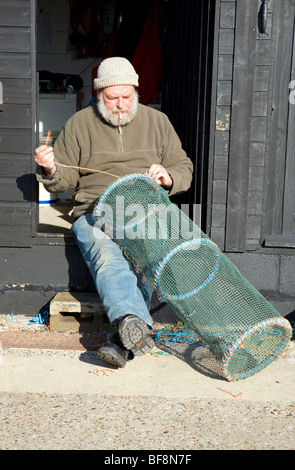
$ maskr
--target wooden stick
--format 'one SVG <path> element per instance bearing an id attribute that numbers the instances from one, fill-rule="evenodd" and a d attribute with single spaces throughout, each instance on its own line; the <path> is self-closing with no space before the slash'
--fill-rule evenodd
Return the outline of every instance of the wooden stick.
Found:
<path id="1" fill-rule="evenodd" d="M 46 141 L 45 146 L 46 144 L 46 148 L 48 146 L 48 142 L 51 135 L 51 130 L 48 130 Z"/>

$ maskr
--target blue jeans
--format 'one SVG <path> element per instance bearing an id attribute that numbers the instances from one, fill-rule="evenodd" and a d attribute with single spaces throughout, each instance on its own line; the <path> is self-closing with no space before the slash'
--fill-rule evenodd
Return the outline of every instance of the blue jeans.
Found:
<path id="1" fill-rule="evenodd" d="M 78 218 L 72 225 L 72 232 L 82 255 L 89 270 L 94 280 L 97 291 L 110 323 L 113 324 L 118 318 L 127 314 L 133 314 L 138 316 L 147 324 L 152 328 L 153 322 L 149 310 L 149 306 L 153 290 L 152 286 L 143 276 L 136 272 L 131 263 L 127 261 L 122 252 L 115 242 L 95 225 L 95 218 L 92 213 L 86 213 Z"/>

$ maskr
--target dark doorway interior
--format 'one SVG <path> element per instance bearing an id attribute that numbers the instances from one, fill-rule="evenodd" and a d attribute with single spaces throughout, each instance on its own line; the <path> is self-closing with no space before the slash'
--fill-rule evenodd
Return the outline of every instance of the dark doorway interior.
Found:
<path id="1" fill-rule="evenodd" d="M 190 204 L 190 217 L 195 217 L 194 205 L 201 205 L 201 211 L 197 220 L 205 232 L 207 212 L 209 129 L 210 121 L 212 66 L 213 58 L 215 7 L 216 0 L 141 0 L 139 9 L 139 0 L 88 0 L 84 2 L 73 0 L 71 4 L 70 19 L 72 33 L 68 36 L 73 55 L 78 59 L 89 58 L 93 76 L 96 76 L 97 64 L 101 59 L 112 56 L 122 56 L 131 61 L 140 77 L 139 95 L 142 103 L 158 107 L 168 116 L 174 126 L 189 157 L 193 161 L 195 169 L 192 186 L 186 194 L 174 198 L 173 202 L 179 204 Z M 91 95 L 87 96 L 86 102 L 90 101 Z M 92 99 L 96 96 L 92 89 Z"/>
<path id="2" fill-rule="evenodd" d="M 167 5 L 167 23 L 166 38 L 163 53 L 162 110 L 168 115 L 176 130 L 188 155 L 192 160 L 195 166 L 194 179 L 190 190 L 184 195 L 179 197 L 174 201 L 178 204 L 201 204 L 201 226 L 203 230 L 206 225 L 209 131 L 212 70 L 214 35 L 215 0 L 168 0 Z"/>

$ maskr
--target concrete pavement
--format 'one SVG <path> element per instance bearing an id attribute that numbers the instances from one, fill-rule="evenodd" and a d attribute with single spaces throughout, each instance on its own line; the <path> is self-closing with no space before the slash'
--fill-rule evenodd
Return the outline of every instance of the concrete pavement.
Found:
<path id="1" fill-rule="evenodd" d="M 165 451 L 226 450 L 274 449 L 285 450 L 295 449 L 295 342 L 291 341 L 281 357 L 253 377 L 235 383 L 226 381 L 220 374 L 216 362 L 205 348 L 193 345 L 168 343 L 155 348 L 148 354 L 128 362 L 124 369 L 116 369 L 97 359 L 95 351 L 99 337 L 47 333 L 43 331 L 29 331 L 9 328 L 1 331 L 2 351 L 0 358 L 0 409 L 1 449 L 32 450 L 38 449 L 59 450 L 85 449 L 109 451 L 128 450 L 144 450 L 150 453 L 161 450 Z"/>
<path id="2" fill-rule="evenodd" d="M 207 349 L 193 345 L 179 345 L 171 343 L 160 349 L 156 347 L 147 355 L 135 358 L 127 363 L 125 368 L 117 369 L 99 360 L 94 351 L 89 351 L 81 345 L 81 341 L 75 343 L 70 347 L 75 349 L 67 349 L 67 342 L 58 346 L 57 337 L 54 344 L 46 344 L 46 333 L 36 333 L 36 337 L 45 343 L 43 347 L 38 343 L 32 343 L 29 347 L 19 339 L 12 348 L 3 346 L 0 368 L 1 379 L 0 384 L 0 391 L 67 393 L 102 393 L 106 395 L 143 395 L 180 397 L 198 397 L 232 399 L 232 395 L 242 394 L 239 399 L 261 401 L 276 400 L 290 402 L 295 401 L 295 342 L 291 341 L 282 356 L 256 375 L 238 382 L 228 382 L 221 376 L 216 362 Z M 22 333 L 11 330 L 12 337 Z M 69 335 L 69 341 L 76 335 Z M 64 339 L 67 335 L 61 334 Z M 27 332 L 23 332 L 24 338 Z"/>

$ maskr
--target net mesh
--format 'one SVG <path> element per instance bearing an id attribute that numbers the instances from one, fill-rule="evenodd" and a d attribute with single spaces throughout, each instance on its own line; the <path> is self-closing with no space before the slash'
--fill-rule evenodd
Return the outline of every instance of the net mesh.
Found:
<path id="1" fill-rule="evenodd" d="M 140 174 L 132 174 L 118 179 L 103 192 L 96 205 L 94 211 L 97 223 L 120 247 L 127 258 L 135 264 L 154 287 L 160 300 L 165 300 L 180 320 L 196 333 L 199 339 L 211 352 L 219 364 L 223 376 L 230 381 L 240 380 L 253 375 L 264 368 L 279 356 L 291 338 L 292 332 L 291 325 L 241 274 L 235 266 L 226 256 L 189 217 L 186 213 L 171 202 L 165 190 L 150 178 Z"/>

